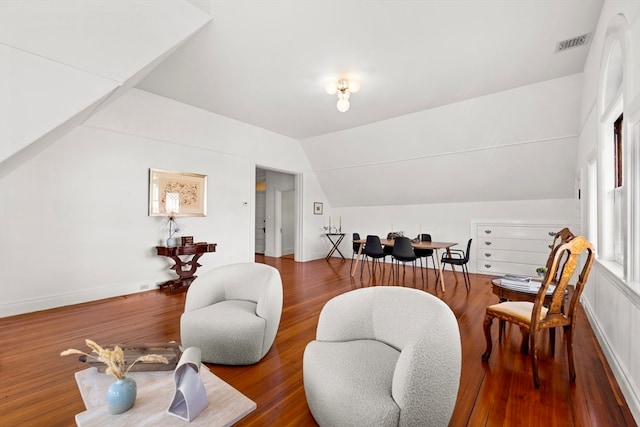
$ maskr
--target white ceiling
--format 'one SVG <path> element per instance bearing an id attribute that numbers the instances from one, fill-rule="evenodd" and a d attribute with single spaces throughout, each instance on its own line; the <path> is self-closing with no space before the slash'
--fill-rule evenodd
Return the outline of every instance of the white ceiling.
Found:
<path id="1" fill-rule="evenodd" d="M 485 95 L 581 72 L 587 56 L 588 45 L 555 54 L 556 42 L 594 31 L 604 0 L 518 0 L 366 1 L 344 0 L 215 1 L 190 2 L 212 16 L 212 21 L 140 82 L 139 88 L 297 139 L 309 138 Z M 342 77 L 359 79 L 362 89 L 351 97 L 351 110 L 339 114 L 335 105 L 338 97 L 324 93 L 326 82 Z"/>

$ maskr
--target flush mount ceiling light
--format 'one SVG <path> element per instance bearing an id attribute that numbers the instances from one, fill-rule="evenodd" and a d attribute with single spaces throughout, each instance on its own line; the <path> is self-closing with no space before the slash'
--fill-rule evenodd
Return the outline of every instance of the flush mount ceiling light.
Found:
<path id="1" fill-rule="evenodd" d="M 329 94 L 333 94 L 337 93 L 338 97 L 337 106 L 338 111 L 345 112 L 349 110 L 350 106 L 349 98 L 351 93 L 354 93 L 358 91 L 360 87 L 359 83 L 355 81 L 349 81 L 345 79 L 341 79 L 336 82 L 330 82 L 326 87 L 326 92 Z"/>

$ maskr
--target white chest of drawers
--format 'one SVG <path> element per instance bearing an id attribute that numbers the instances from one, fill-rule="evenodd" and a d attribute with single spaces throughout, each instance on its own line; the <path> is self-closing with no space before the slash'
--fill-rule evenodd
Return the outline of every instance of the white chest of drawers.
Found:
<path id="1" fill-rule="evenodd" d="M 530 223 L 513 221 L 509 222 L 489 221 L 472 221 L 472 231 L 474 237 L 476 273 L 493 275 L 512 274 L 517 274 L 535 276 L 537 267 L 545 266 L 555 234 L 564 227 L 571 228 L 571 224 L 564 222 Z"/>

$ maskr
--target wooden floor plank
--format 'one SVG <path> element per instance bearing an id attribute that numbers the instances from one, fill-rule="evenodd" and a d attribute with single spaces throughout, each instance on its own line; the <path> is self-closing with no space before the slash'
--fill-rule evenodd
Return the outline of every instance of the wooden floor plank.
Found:
<path id="1" fill-rule="evenodd" d="M 440 298 L 451 307 L 458 321 L 462 342 L 462 375 L 458 398 L 450 426 L 636 426 L 635 422 L 623 398 L 583 312 L 579 316 L 575 339 L 577 382 L 570 384 L 562 332 L 556 336 L 556 357 L 550 357 L 547 340 L 543 340 L 539 356 L 541 387 L 538 391 L 532 385 L 530 358 L 519 353 L 521 335 L 517 328 L 508 328 L 502 343 L 497 342 L 497 326 L 494 324 L 494 349 L 488 364 L 481 361 L 485 343 L 482 327 L 485 307 L 498 301 L 491 291 L 490 276 L 471 275 L 471 291 L 467 293 L 461 275 L 457 286 L 452 272 L 445 273 L 446 293 L 437 288 L 434 271 L 429 269 L 429 285 L 423 284 L 420 268 L 414 280 L 412 268 L 407 267 L 406 274 L 399 279 L 404 285 L 424 289 Z M 59 357 L 60 351 L 70 348 L 82 348 L 86 337 L 103 344 L 180 341 L 179 320 L 184 304 L 184 294 L 170 294 L 158 290 L 40 312 L 0 319 L 0 426 L 73 426 L 75 414 L 85 410 L 74 379 L 74 372 L 86 368 L 75 357 Z M 255 365 L 240 367 L 209 365 L 213 372 L 256 402 L 258 409 L 241 421 L 238 426 L 315 426 L 306 402 L 302 379 L 302 354 L 307 343 L 314 339 L 320 310 L 330 298 L 355 288 L 388 284 L 389 267 L 383 280 L 379 271 L 372 279 L 365 267 L 363 276 L 350 277 L 350 262 L 336 259 L 297 263 L 290 259 L 279 259 L 257 256 L 257 260 L 274 266 L 280 270 L 284 289 L 284 307 L 280 327 L 273 347 L 262 361 Z"/>

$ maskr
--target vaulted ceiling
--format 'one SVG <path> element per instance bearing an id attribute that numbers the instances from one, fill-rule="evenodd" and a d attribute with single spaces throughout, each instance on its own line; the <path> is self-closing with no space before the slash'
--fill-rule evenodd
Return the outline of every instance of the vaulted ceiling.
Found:
<path id="1" fill-rule="evenodd" d="M 194 5 L 211 15 L 212 21 L 138 84 L 139 88 L 298 139 L 304 139 L 481 96 L 582 72 L 589 45 L 556 53 L 557 42 L 594 31 L 604 0 L 426 0 L 422 1 L 282 0 L 278 1 L 192 1 Z M 351 97 L 351 109 L 344 114 L 336 110 L 337 97 L 324 91 L 325 83 L 342 77 L 358 79 L 362 89 Z"/>
<path id="2" fill-rule="evenodd" d="M 152 0 L 146 1 L 110 0 L 77 1 L 1 0 L 0 5 L 0 178 L 132 86 L 299 140 L 331 205 L 338 206 L 567 198 L 572 196 L 581 78 L 590 43 L 557 53 L 558 42 L 594 32 L 604 0 L 381 0 L 271 0 L 229 1 L 207 0 Z M 326 84 L 339 78 L 358 79 L 362 89 L 351 96 L 351 109 L 343 114 L 336 110 L 337 96 L 325 93 Z M 441 175 L 457 169 L 467 173 L 447 178 L 447 187 L 426 187 L 418 192 L 402 183 L 424 181 L 423 169 Z M 386 177 L 373 187 L 362 176 Z"/>

